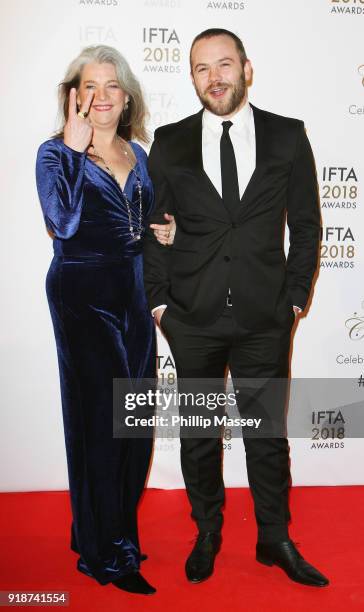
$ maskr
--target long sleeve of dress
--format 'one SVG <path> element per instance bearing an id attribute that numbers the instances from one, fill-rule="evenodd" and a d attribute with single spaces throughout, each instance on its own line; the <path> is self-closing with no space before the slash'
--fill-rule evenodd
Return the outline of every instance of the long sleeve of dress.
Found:
<path id="1" fill-rule="evenodd" d="M 86 153 L 77 152 L 67 146 L 61 140 L 55 139 L 44 142 L 39 148 L 36 163 L 36 178 L 38 193 L 41 204 L 46 225 L 58 238 L 67 239 L 71 237 L 77 232 L 83 205 L 83 189 Z"/>

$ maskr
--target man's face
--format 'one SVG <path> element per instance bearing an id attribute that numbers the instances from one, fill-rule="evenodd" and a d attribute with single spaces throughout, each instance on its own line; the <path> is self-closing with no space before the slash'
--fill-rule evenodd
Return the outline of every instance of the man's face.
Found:
<path id="1" fill-rule="evenodd" d="M 247 60 L 243 69 L 240 56 L 233 39 L 226 35 L 219 35 L 209 38 L 200 40 L 193 46 L 191 61 L 192 65 L 191 76 L 197 94 L 203 106 L 215 114 L 222 117 L 229 117 L 242 107 L 246 99 L 246 82 L 251 79 L 251 63 Z"/>

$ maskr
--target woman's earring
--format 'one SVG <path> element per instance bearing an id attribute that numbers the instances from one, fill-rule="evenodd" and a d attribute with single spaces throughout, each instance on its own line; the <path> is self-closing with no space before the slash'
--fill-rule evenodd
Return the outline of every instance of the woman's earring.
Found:
<path id="1" fill-rule="evenodd" d="M 124 111 L 126 111 L 128 109 L 129 101 L 127 101 L 124 106 L 123 112 Z"/>

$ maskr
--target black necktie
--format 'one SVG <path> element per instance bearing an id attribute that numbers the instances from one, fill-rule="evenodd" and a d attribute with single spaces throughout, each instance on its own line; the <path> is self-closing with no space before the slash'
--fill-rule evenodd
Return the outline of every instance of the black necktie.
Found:
<path id="1" fill-rule="evenodd" d="M 221 167 L 222 189 L 222 196 L 224 203 L 230 212 L 234 215 L 238 204 L 240 200 L 239 191 L 238 175 L 235 156 L 233 146 L 230 138 L 229 131 L 230 127 L 233 125 L 231 121 L 223 121 L 222 123 L 223 131 L 220 142 L 220 159 Z"/>

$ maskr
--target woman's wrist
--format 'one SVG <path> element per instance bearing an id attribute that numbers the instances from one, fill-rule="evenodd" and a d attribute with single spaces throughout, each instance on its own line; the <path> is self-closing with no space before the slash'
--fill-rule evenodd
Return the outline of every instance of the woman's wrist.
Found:
<path id="1" fill-rule="evenodd" d="M 77 154 L 81 156 L 81 155 L 85 154 L 85 150 L 81 150 L 75 147 L 72 143 L 66 142 L 65 143 L 65 140 L 62 141 L 64 146 L 73 153 Z"/>

